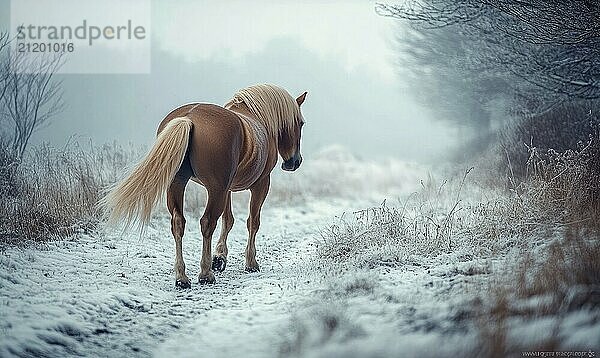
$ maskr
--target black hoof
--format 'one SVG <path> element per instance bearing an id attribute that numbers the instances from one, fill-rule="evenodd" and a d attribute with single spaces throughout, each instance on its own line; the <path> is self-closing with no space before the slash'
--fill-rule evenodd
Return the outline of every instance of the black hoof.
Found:
<path id="1" fill-rule="evenodd" d="M 225 270 L 227 261 L 225 257 L 219 256 L 213 256 L 212 261 L 212 270 L 216 272 L 222 272 Z"/>
<path id="2" fill-rule="evenodd" d="M 259 272 L 260 270 L 259 266 L 255 266 L 257 267 L 247 267 L 246 266 L 245 271 L 249 273 Z"/>
<path id="3" fill-rule="evenodd" d="M 212 272 L 206 277 L 199 277 L 198 282 L 200 285 L 213 284 L 216 282 L 215 278 L 213 273 Z"/>
<path id="4" fill-rule="evenodd" d="M 176 280 L 175 284 L 176 288 L 184 289 L 188 289 L 191 288 L 191 285 L 189 281 L 177 280 Z"/>

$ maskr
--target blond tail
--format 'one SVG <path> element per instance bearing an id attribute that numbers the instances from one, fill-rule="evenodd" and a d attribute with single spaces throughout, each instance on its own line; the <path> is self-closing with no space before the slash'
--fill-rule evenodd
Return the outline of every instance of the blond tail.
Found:
<path id="1" fill-rule="evenodd" d="M 161 197 L 167 190 L 183 161 L 187 151 L 190 135 L 193 125 L 191 120 L 185 116 L 172 119 L 158 136 L 152 148 L 143 161 L 136 165 L 127 177 L 113 186 L 108 194 L 100 200 L 100 206 L 108 220 L 109 225 L 117 223 L 120 219 L 124 219 L 126 227 L 136 222 L 143 228 L 149 222 L 152 210 L 158 203 Z"/>

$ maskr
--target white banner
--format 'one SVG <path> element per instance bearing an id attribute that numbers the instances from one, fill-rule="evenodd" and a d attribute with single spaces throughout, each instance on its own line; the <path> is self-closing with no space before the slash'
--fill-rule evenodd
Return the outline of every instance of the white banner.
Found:
<path id="1" fill-rule="evenodd" d="M 115 73 L 127 74 L 149 73 L 151 69 L 151 9 L 150 0 L 20 0 L 11 2 L 11 24 L 12 48 L 15 58 L 13 71 L 29 73 L 46 71 L 48 62 L 55 63 L 57 57 L 61 58 L 56 73 L 96 73 L 100 74 Z"/>

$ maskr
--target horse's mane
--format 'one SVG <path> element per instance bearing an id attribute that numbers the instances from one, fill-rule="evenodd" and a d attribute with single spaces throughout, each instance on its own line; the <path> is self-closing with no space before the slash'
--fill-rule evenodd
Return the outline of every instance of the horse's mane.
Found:
<path id="1" fill-rule="evenodd" d="M 270 135 L 278 135 L 281 131 L 291 129 L 296 122 L 300 119 L 300 109 L 295 99 L 285 90 L 275 85 L 269 84 L 258 84 L 239 90 L 225 106 L 228 107 L 234 104 L 244 103 L 248 108 L 265 126 Z"/>

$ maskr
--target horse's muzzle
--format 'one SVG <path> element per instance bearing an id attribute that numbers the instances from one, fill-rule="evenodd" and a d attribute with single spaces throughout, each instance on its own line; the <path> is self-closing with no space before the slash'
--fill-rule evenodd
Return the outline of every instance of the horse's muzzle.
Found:
<path id="1" fill-rule="evenodd" d="M 299 153 L 295 153 L 293 157 L 289 159 L 284 161 L 281 166 L 284 171 L 294 171 L 299 168 L 302 162 L 302 157 Z"/>

